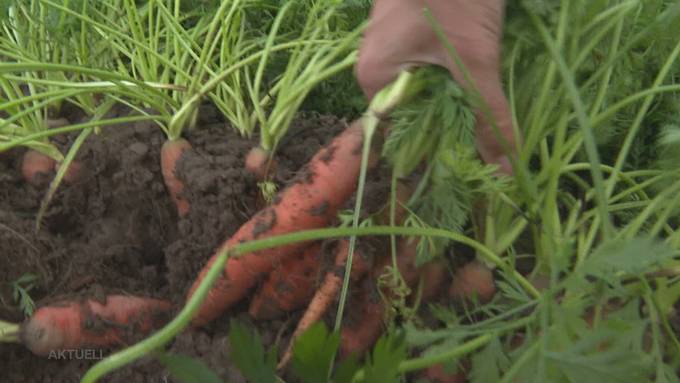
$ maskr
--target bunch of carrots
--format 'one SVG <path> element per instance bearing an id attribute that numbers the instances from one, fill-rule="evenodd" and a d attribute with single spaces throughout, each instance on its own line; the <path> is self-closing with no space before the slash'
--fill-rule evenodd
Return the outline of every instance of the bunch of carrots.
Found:
<path id="1" fill-rule="evenodd" d="M 344 237 L 336 243 L 333 266 L 325 274 L 321 267 L 322 243 L 318 241 L 295 243 L 229 258 L 224 271 L 214 284 L 192 322 L 193 328 L 208 324 L 256 290 L 248 311 L 256 319 L 272 319 L 307 306 L 279 365 L 279 369 L 285 368 L 291 357 L 291 348 L 294 340 L 315 323 L 321 321 L 338 296 L 346 271 L 350 242 Z M 220 253 L 244 242 L 335 225 L 337 213 L 356 192 L 362 164 L 362 152 L 369 119 L 364 118 L 354 122 L 314 155 L 289 185 L 218 247 L 188 292 L 188 299 L 193 295 Z M 55 350 L 91 346 L 108 346 L 128 344 L 130 334 L 147 334 L 162 325 L 174 307 L 167 301 L 143 297 L 112 295 L 103 302 L 87 300 L 60 303 L 41 308 L 22 325 L 5 327 L 3 336 L 9 334 L 39 356 Z M 388 273 L 393 265 L 389 254 L 369 254 L 358 249 L 354 254 L 349 278 L 353 284 L 365 287 L 354 296 L 356 312 L 363 320 L 349 322 L 342 328 L 340 357 L 362 353 L 372 346 L 381 333 L 390 310 L 387 302 L 392 294 L 389 288 L 379 287 L 375 282 Z M 421 299 L 426 300 L 436 295 L 448 276 L 444 263 L 436 261 L 416 267 L 417 239 L 400 237 L 396 249 L 396 266 L 404 284 L 413 290 L 422 280 Z M 479 263 L 472 263 L 458 271 L 450 290 L 450 297 L 467 300 L 474 296 L 487 301 L 495 293 L 491 272 Z M 182 196 L 184 185 L 175 172 L 176 164 L 190 145 L 182 140 L 165 142 L 161 155 L 163 175 L 167 188 L 180 216 L 187 214 L 190 209 L 189 201 Z M 412 194 L 413 187 L 401 183 L 397 189 L 397 208 L 392 217 L 394 224 L 402 224 L 407 214 L 404 206 Z M 371 152 L 367 163 L 369 169 L 376 166 L 380 153 Z M 383 101 L 386 110 L 394 106 L 394 100 Z M 250 157 L 246 165 L 253 166 Z"/>

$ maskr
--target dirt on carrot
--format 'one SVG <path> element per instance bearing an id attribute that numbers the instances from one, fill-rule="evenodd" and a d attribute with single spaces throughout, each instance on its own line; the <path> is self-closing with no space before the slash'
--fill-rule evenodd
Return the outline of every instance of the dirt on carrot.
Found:
<path id="1" fill-rule="evenodd" d="M 287 313 L 303 307 L 311 298 L 317 286 L 317 282 L 321 265 L 321 243 L 317 242 L 284 260 L 279 267 L 275 267 L 251 299 L 248 312 L 255 320 L 269 320 L 283 317 Z"/>

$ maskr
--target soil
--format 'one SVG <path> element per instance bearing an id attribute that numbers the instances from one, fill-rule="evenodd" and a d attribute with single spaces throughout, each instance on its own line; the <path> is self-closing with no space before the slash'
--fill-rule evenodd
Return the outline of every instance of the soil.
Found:
<path id="1" fill-rule="evenodd" d="M 185 180 L 192 211 L 184 218 L 179 220 L 162 181 L 158 155 L 165 136 L 153 123 L 144 122 L 103 128 L 100 134 L 90 136 L 77 157 L 84 169 L 82 177 L 74 184 L 60 186 L 45 215 L 39 230 L 35 230 L 36 216 L 47 185 L 36 187 L 24 182 L 19 171 L 23 148 L 0 154 L 0 265 L 0 319 L 19 322 L 24 316 L 13 301 L 11 283 L 27 273 L 37 275 L 38 279 L 30 294 L 38 306 L 63 298 L 100 297 L 112 293 L 124 293 L 168 299 L 180 308 L 192 282 L 215 248 L 258 210 L 258 188 L 252 176 L 244 171 L 243 158 L 258 138 L 244 138 L 219 117 L 212 107 L 201 108 L 198 128 L 184 133 L 195 149 L 183 157 L 178 167 L 179 177 Z M 245 302 L 203 329 L 182 333 L 169 345 L 169 351 L 200 359 L 226 382 L 244 381 L 229 359 L 228 329 L 230 319 L 236 317 L 250 321 Z M 308 114 L 297 118 L 277 152 L 276 183 L 281 186 L 294 177 L 296 172 L 324 144 L 347 125 L 348 121 L 333 117 Z M 97 360 L 57 360 L 35 356 L 23 346 L 0 344 L 3 382 L 76 382 Z M 102 382 L 173 382 L 167 371 L 155 360 L 147 358 L 108 375 Z M 284 347 L 300 313 L 295 312 L 282 319 L 253 323 L 266 345 Z M 368 208 L 379 206 L 386 196 L 388 181 L 385 172 L 377 171 L 367 186 Z M 56 142 L 66 148 L 75 136 L 63 136 Z M 112 117 L 126 115 L 130 112 L 121 106 L 112 112 Z M 74 123 L 84 118 L 73 111 L 68 117 Z M 104 356 L 115 350 L 104 350 Z"/>

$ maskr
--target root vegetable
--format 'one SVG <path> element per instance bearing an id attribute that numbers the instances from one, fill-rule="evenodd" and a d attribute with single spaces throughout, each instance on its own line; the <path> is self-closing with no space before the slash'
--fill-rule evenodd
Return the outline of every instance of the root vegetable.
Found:
<path id="1" fill-rule="evenodd" d="M 348 253 L 349 247 L 349 240 L 343 239 L 338 242 L 336 251 L 335 266 L 332 270 L 327 273 L 321 285 L 316 291 L 307 309 L 298 323 L 297 327 L 292 336 L 289 345 L 284 354 L 278 366 L 278 369 L 284 369 L 292 357 L 292 348 L 296 339 L 312 326 L 320 320 L 334 301 L 342 286 Z M 370 263 L 361 251 L 355 250 L 353 258 L 350 280 L 353 284 L 357 282 L 370 270 Z"/>
<path id="2" fill-rule="evenodd" d="M 385 303 L 381 299 L 376 289 L 372 288 L 363 291 L 357 298 L 358 303 L 354 307 L 353 314 L 359 313 L 358 320 L 351 320 L 342 328 L 341 335 L 340 355 L 343 358 L 355 353 L 360 354 L 364 352 L 374 344 L 381 334 L 386 313 Z M 397 246 L 397 267 L 405 283 L 409 286 L 413 286 L 417 281 L 421 271 L 415 265 L 418 241 L 407 238 L 401 238 Z M 386 256 L 372 271 L 370 282 L 372 283 L 388 271 L 392 263 L 391 256 Z M 386 298 L 391 298 L 392 291 L 382 291 Z"/>
<path id="3" fill-rule="evenodd" d="M 185 184 L 177 177 L 176 170 L 177 163 L 184 152 L 192 148 L 191 144 L 186 140 L 181 138 L 174 140 L 167 140 L 163 145 L 161 149 L 161 168 L 164 182 L 181 218 L 189 212 L 190 208 L 189 202 L 183 194 Z"/>
<path id="4" fill-rule="evenodd" d="M 470 302 L 476 299 L 483 303 L 490 301 L 494 296 L 496 291 L 492 271 L 479 261 L 473 261 L 460 268 L 455 274 L 448 293 L 450 297 L 462 302 L 466 301 Z"/>
<path id="5" fill-rule="evenodd" d="M 63 178 L 64 182 L 71 184 L 75 183 L 81 177 L 83 170 L 83 164 L 79 161 L 74 160 L 70 163 L 68 168 Z M 59 163 L 55 163 L 54 170 L 59 171 L 61 164 Z"/>
<path id="6" fill-rule="evenodd" d="M 362 354 L 376 342 L 383 330 L 384 325 L 385 305 L 376 289 L 372 286 L 364 289 L 355 297 L 358 301 L 357 305 L 352 304 L 354 317 L 350 322 L 345 324 L 341 331 L 340 356 L 341 360 L 354 354 L 358 356 Z"/>
<path id="7" fill-rule="evenodd" d="M 422 266 L 421 277 L 423 283 L 422 287 L 421 296 L 421 301 L 429 301 L 438 295 L 444 285 L 447 278 L 447 269 L 444 261 L 440 259 L 429 262 Z"/>
<path id="8" fill-rule="evenodd" d="M 456 372 L 452 374 L 447 373 L 444 368 L 443 364 L 438 364 L 429 367 L 422 372 L 420 375 L 428 381 L 434 383 L 466 383 L 467 381 L 466 374 L 462 372 Z"/>
<path id="9" fill-rule="evenodd" d="M 141 297 L 118 295 L 109 295 L 103 303 L 93 299 L 58 303 L 40 308 L 21 326 L 20 339 L 25 346 L 37 355 L 47 355 L 52 351 L 68 349 L 77 349 L 96 346 L 106 347 L 131 343 L 132 337 L 146 334 L 163 325 L 169 317 L 172 306 L 168 301 Z"/>
<path id="10" fill-rule="evenodd" d="M 363 141 L 363 128 L 358 120 L 332 140 L 330 144 L 317 152 L 292 183 L 278 194 L 271 205 L 263 209 L 242 226 L 233 236 L 223 243 L 200 273 L 189 293 L 190 298 L 221 251 L 226 250 L 242 242 L 306 230 L 325 227 L 336 217 L 336 213 L 355 192 L 361 165 L 361 152 Z M 298 251 L 309 244 L 299 242 L 288 245 L 247 254 L 229 259 L 224 273 L 215 283 L 193 321 L 193 325 L 204 325 L 219 316 L 225 310 L 242 299 L 255 284 L 285 257 Z"/>
<path id="11" fill-rule="evenodd" d="M 267 320 L 278 318 L 286 313 L 300 308 L 312 298 L 320 267 L 320 257 L 321 247 L 320 243 L 314 243 L 299 254 L 285 259 L 282 265 L 271 272 L 251 302 L 249 312 L 254 319 Z"/>
<path id="12" fill-rule="evenodd" d="M 25 153 L 22 159 L 21 169 L 23 177 L 26 182 L 35 186 L 40 186 L 43 182 L 46 176 L 53 172 L 56 162 L 54 159 L 38 151 L 29 148 Z"/>
<path id="13" fill-rule="evenodd" d="M 398 180 L 395 190 L 395 197 L 396 201 L 395 212 L 395 225 L 401 225 L 407 217 L 408 211 L 405 207 L 406 206 L 414 191 L 414 187 L 404 180 Z M 388 225 L 390 224 L 390 206 L 388 202 L 383 212 L 380 215 L 379 221 L 383 224 Z"/>
<path id="14" fill-rule="evenodd" d="M 247 155 L 245 161 L 245 168 L 252 174 L 253 174 L 258 181 L 263 181 L 270 175 L 276 172 L 276 163 L 268 152 L 259 146 L 252 148 Z"/>

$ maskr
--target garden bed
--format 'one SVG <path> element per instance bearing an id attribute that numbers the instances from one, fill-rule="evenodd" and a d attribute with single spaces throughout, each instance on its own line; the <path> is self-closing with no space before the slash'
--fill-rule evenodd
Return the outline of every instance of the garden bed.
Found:
<path id="1" fill-rule="evenodd" d="M 0 157 L 0 251 L 3 267 L 0 271 L 0 280 L 11 282 L 28 273 L 37 274 L 40 282 L 30 293 L 39 306 L 64 297 L 102 297 L 106 294 L 119 292 L 170 299 L 179 309 L 183 304 L 189 287 L 216 247 L 256 212 L 258 189 L 255 179 L 243 168 L 243 158 L 255 141 L 240 136 L 221 119 L 212 107 L 203 107 L 200 115 L 199 128 L 185 133 L 195 150 L 182 158 L 178 171 L 187 184 L 187 192 L 192 208 L 188 216 L 180 220 L 164 186 L 158 160 L 164 133 L 150 122 L 139 122 L 132 125 L 106 127 L 100 135 L 91 135 L 77 156 L 88 169 L 78 184 L 61 186 L 49 208 L 40 231 L 34 232 L 35 216 L 46 187 L 34 187 L 23 181 L 18 167 L 24 149 L 16 149 Z M 347 121 L 330 116 L 306 115 L 295 120 L 277 156 L 278 170 L 275 181 L 280 187 L 295 176 L 295 172 L 324 144 L 347 125 Z M 76 381 L 96 360 L 60 360 L 38 357 L 20 345 L 3 345 L 0 355 L 6 367 L 2 376 L 5 382 L 48 381 Z M 239 382 L 239 375 L 229 362 L 228 319 L 232 315 L 246 316 L 247 306 L 241 305 L 204 330 L 180 335 L 170 347 L 171 351 L 200 358 L 226 381 Z M 144 361 L 116 372 L 103 380 L 111 382 L 163 381 L 168 376 L 159 363 Z M 256 323 L 266 345 L 279 344 L 293 331 L 298 313 L 290 313 L 290 318 Z M 368 207 L 387 195 L 386 181 L 374 175 L 366 194 Z M 24 314 L 5 305 L 0 310 L 0 318 L 20 321 Z M 3 302 L 11 302 L 11 288 L 5 284 L 2 291 Z M 111 117 L 126 115 L 128 111 L 119 107 Z M 108 349 L 94 356 L 111 354 Z"/>

